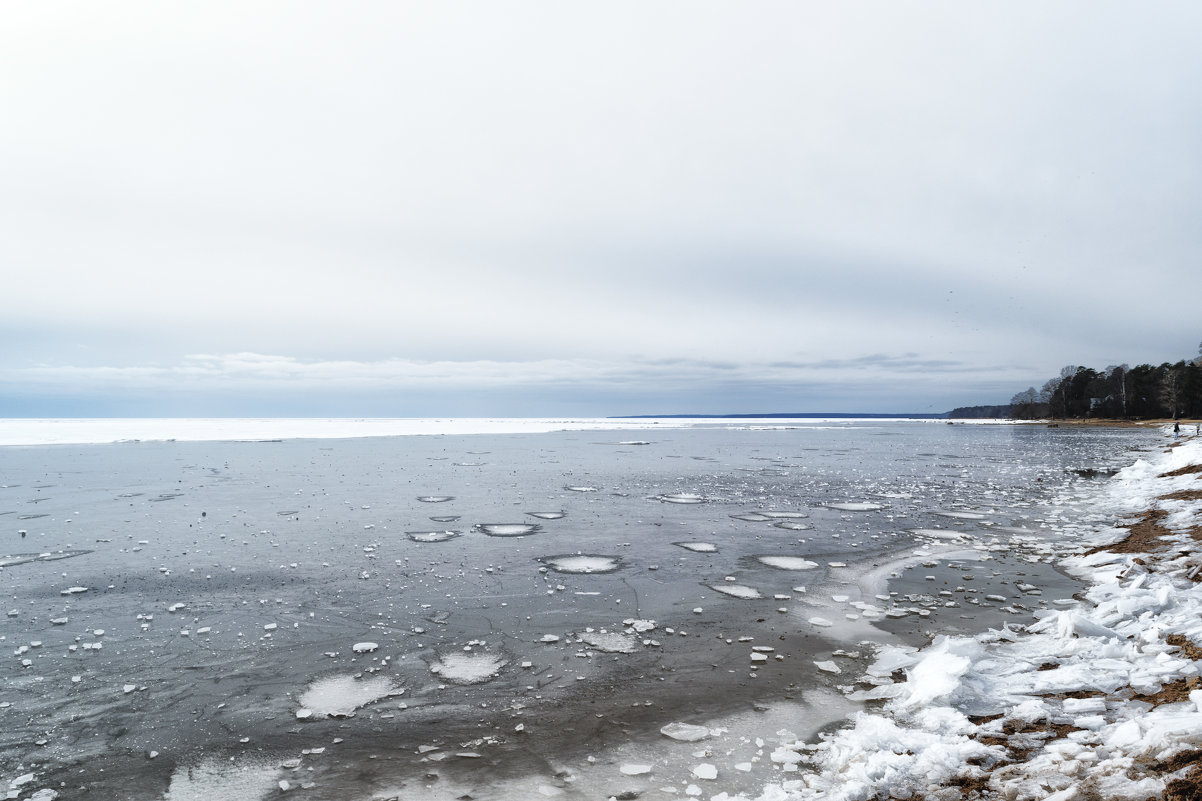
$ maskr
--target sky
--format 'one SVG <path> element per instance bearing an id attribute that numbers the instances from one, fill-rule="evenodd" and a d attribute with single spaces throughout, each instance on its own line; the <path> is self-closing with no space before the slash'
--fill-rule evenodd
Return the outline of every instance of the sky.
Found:
<path id="1" fill-rule="evenodd" d="M 484 2 L 48 2 L 5 5 L 0 51 L 0 416 L 513 416 L 773 412 L 943 412 L 957 406 L 1000 403 L 1072 365 L 1161 363 L 1196 356 L 1202 335 L 1202 149 L 1202 5 L 1192 2 Z"/>

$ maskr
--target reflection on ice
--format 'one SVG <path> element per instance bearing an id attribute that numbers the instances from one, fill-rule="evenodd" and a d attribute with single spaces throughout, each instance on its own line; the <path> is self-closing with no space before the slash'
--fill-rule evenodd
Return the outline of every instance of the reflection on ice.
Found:
<path id="1" fill-rule="evenodd" d="M 489 536 L 498 537 L 520 537 L 535 533 L 541 530 L 541 526 L 537 524 L 513 523 L 504 523 L 502 524 L 477 524 L 474 528 Z"/>
<path id="2" fill-rule="evenodd" d="M 621 558 L 614 556 L 580 554 L 539 557 L 538 560 L 556 572 L 577 574 L 604 573 L 614 572 L 621 567 Z"/>

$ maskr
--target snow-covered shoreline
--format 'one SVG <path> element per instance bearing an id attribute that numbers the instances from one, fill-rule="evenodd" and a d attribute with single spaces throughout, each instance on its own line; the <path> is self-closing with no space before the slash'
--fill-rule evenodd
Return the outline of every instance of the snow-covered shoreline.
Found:
<path id="1" fill-rule="evenodd" d="M 1199 682 L 1198 644 L 1202 643 L 1202 561 L 1197 548 L 1202 535 L 1202 439 L 1192 438 L 1147 461 L 1141 460 L 1119 472 L 1105 489 L 1097 510 L 1125 527 L 1102 527 L 1086 537 L 1084 554 L 1067 559 L 1063 567 L 1089 583 L 1076 606 L 1038 613 L 1034 624 L 965 637 L 941 636 L 924 649 L 888 646 L 878 652 L 858 697 L 884 702 L 878 710 L 859 713 L 847 727 L 818 742 L 783 745 L 771 756 L 792 778 L 765 789 L 758 801 L 852 801 L 893 798 L 1073 801 L 1090 798 L 1139 800 L 1163 797 L 1193 769 L 1192 754 L 1202 746 L 1202 686 Z M 1150 553 L 1119 544 L 1137 520 L 1153 521 L 1160 536 Z M 732 799 L 723 792 L 714 801 Z"/>

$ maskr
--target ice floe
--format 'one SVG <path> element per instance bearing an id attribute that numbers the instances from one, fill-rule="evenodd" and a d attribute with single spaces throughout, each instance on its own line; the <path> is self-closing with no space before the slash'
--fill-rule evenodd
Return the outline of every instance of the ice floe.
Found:
<path id="1" fill-rule="evenodd" d="M 825 507 L 842 511 L 874 511 L 884 509 L 883 505 L 870 502 L 831 502 L 823 504 Z"/>
<path id="2" fill-rule="evenodd" d="M 621 566 L 621 557 L 613 556 L 586 554 L 567 554 L 541 557 L 537 559 L 555 572 L 575 574 L 608 573 L 618 570 Z"/>
<path id="3" fill-rule="evenodd" d="M 541 528 L 540 524 L 517 523 L 492 523 L 488 524 L 478 524 L 473 528 L 489 536 L 496 537 L 522 537 L 539 532 Z"/>
<path id="4" fill-rule="evenodd" d="M 758 561 L 767 566 L 783 570 L 789 570 L 793 571 L 813 569 L 819 566 L 818 563 L 808 560 L 802 557 L 792 556 L 768 555 L 762 555 L 755 557 Z"/>
<path id="5" fill-rule="evenodd" d="M 406 536 L 411 540 L 415 542 L 428 543 L 443 542 L 461 536 L 461 532 L 452 530 L 435 530 L 433 531 L 410 531 L 406 532 Z"/>
<path id="6" fill-rule="evenodd" d="M 587 631 L 577 634 L 577 638 L 583 643 L 598 651 L 609 653 L 635 653 L 639 648 L 639 642 L 636 637 L 619 632 L 593 631 Z"/>
<path id="7" fill-rule="evenodd" d="M 710 584 L 706 586 L 720 593 L 733 597 L 743 599 L 757 599 L 765 597 L 758 590 L 747 585 L 733 584 Z"/>
<path id="8" fill-rule="evenodd" d="M 330 717 L 344 717 L 352 715 L 357 709 L 400 692 L 389 677 L 360 678 L 350 675 L 338 675 L 321 678 L 313 682 L 299 698 L 302 709 L 318 715 Z M 309 717 L 298 714 L 301 719 Z"/>
<path id="9" fill-rule="evenodd" d="M 460 651 L 450 651 L 440 654 L 438 660 L 429 665 L 430 671 L 448 681 L 458 684 L 477 684 L 486 682 L 497 676 L 507 663 L 506 658 L 500 655 L 484 652 L 467 653 Z"/>
<path id="10" fill-rule="evenodd" d="M 527 512 L 526 514 L 535 518 L 545 520 L 557 520 L 565 517 L 566 513 L 562 511 L 554 511 L 552 512 Z"/>
<path id="11" fill-rule="evenodd" d="M 702 553 L 715 553 L 719 550 L 716 544 L 705 542 L 675 542 L 674 545 L 690 551 Z"/>
<path id="12" fill-rule="evenodd" d="M 690 493 L 677 493 L 655 496 L 655 499 L 665 503 L 690 505 L 704 503 L 706 499 L 701 495 Z"/>

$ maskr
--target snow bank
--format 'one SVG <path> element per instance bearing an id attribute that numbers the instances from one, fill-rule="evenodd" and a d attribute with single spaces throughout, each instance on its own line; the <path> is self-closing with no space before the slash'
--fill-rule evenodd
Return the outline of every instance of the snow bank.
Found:
<path id="1" fill-rule="evenodd" d="M 1132 518 L 1154 509 L 1168 513 L 1159 523 L 1170 531 L 1168 547 L 1149 554 L 1101 552 L 1069 558 L 1063 566 L 1091 583 L 1082 600 L 1070 607 L 1039 612 L 1036 621 L 1025 628 L 996 630 L 972 637 L 939 637 L 927 648 L 886 647 L 879 650 L 861 689 L 851 693 L 853 700 L 884 702 L 876 711 L 859 713 L 849 726 L 815 743 L 784 744 L 771 756 L 791 778 L 765 788 L 758 801 L 862 801 L 892 797 L 960 798 L 960 790 L 945 785 L 970 779 L 986 796 L 1018 801 L 1096 797 L 1133 800 L 1160 797 L 1174 776 L 1155 766 L 1177 753 L 1202 747 L 1202 689 L 1197 689 L 1200 663 L 1189 658 L 1181 645 L 1202 645 L 1202 584 L 1191 579 L 1202 570 L 1198 542 L 1188 534 L 1200 526 L 1202 500 L 1163 499 L 1166 494 L 1202 487 L 1202 474 L 1163 475 L 1202 462 L 1202 441 L 1191 440 L 1149 461 L 1139 461 L 1119 473 L 1102 491 L 1097 510 L 1132 523 Z M 1089 533 L 1085 542 L 1115 542 L 1127 531 L 1108 528 Z M 721 793 L 713 801 L 748 798 Z"/>

